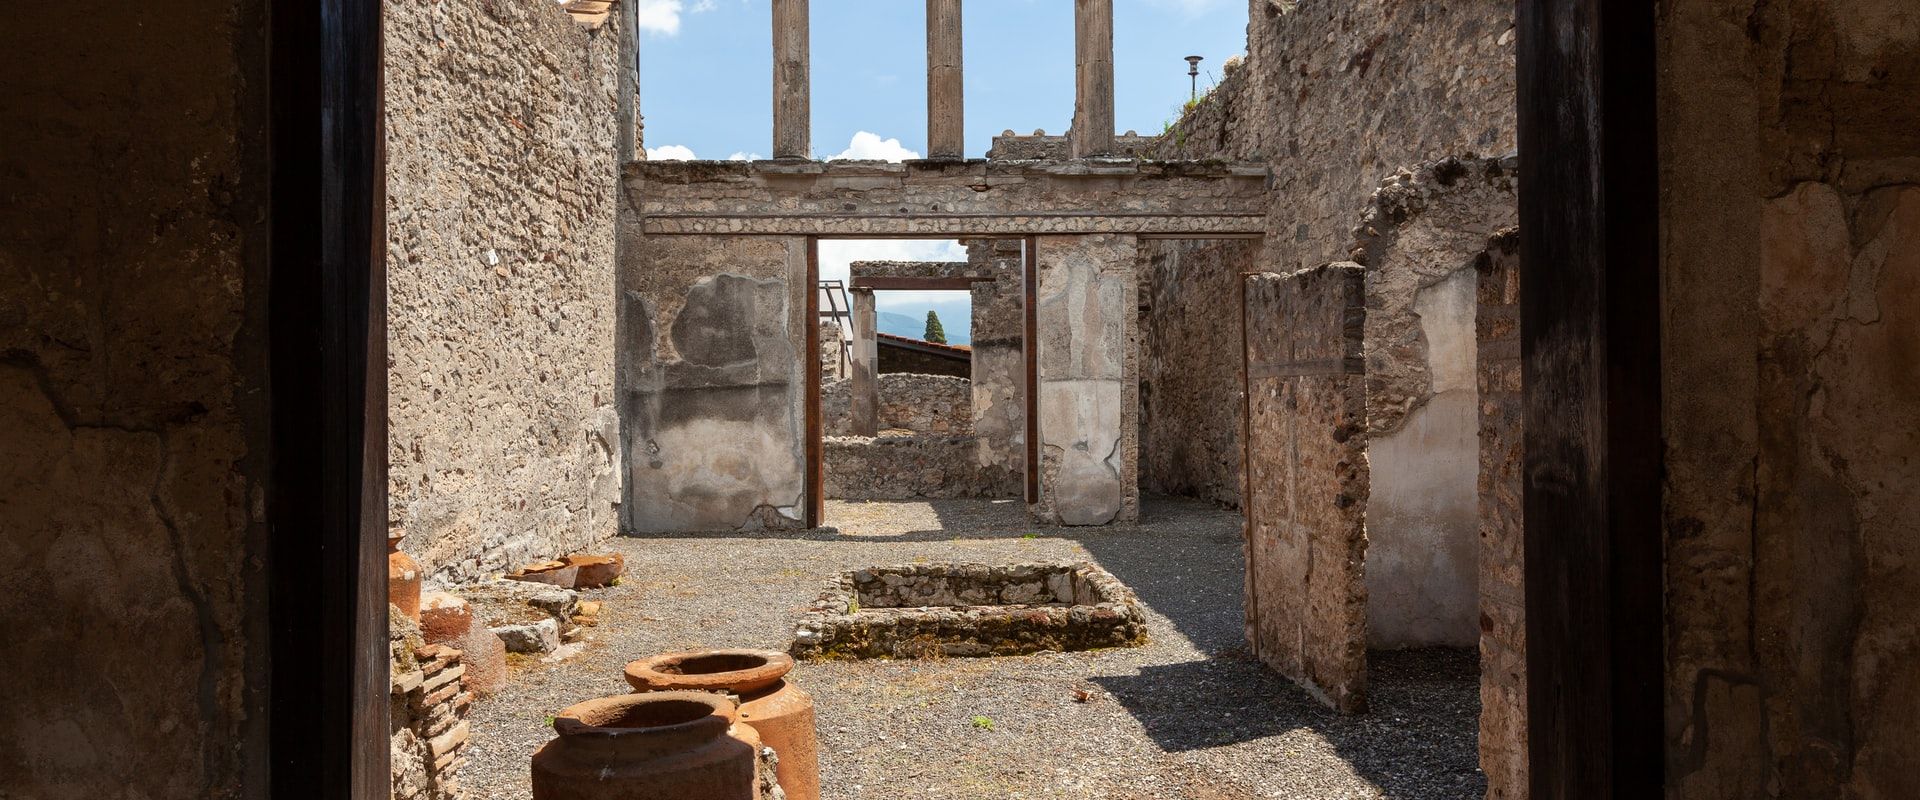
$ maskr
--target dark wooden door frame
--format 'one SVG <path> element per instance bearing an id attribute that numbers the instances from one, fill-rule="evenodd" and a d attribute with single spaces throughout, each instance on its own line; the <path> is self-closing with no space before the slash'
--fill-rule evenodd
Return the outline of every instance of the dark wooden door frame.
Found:
<path id="1" fill-rule="evenodd" d="M 270 653 L 270 785 L 273 798 L 307 797 L 373 800 L 389 796 L 388 662 L 384 542 L 386 523 L 385 187 L 380 1 L 376 0 L 269 0 L 269 17 L 271 112 L 271 277 L 268 289 L 271 439 L 268 476 Z"/>
<path id="2" fill-rule="evenodd" d="M 1517 18 L 1524 286 L 1522 344 L 1526 384 L 1526 533 L 1531 779 L 1535 799 L 1657 796 L 1663 780 L 1660 394 L 1654 9 L 1644 0 L 1520 0 Z M 272 446 L 268 511 L 271 521 L 271 758 L 273 797 L 380 798 L 388 791 L 384 564 L 385 492 L 384 178 L 380 16 L 379 0 L 274 1 L 271 6 L 273 185 L 270 327 Z M 1026 247 L 1029 345 L 1031 341 L 1034 252 Z"/>
<path id="3" fill-rule="evenodd" d="M 1525 394 L 1525 549 L 1530 783 L 1533 800 L 1661 796 L 1663 789 L 1663 577 L 1660 329 L 1655 9 L 1653 0 L 1520 0 L 1516 19 L 1522 280 L 1522 348 Z"/>

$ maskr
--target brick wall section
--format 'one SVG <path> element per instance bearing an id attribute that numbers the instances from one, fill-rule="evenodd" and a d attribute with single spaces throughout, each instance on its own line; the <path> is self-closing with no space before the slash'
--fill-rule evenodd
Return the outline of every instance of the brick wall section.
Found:
<path id="1" fill-rule="evenodd" d="M 1480 455 L 1478 481 L 1480 536 L 1478 575 L 1481 678 L 1480 761 L 1487 778 L 1489 800 L 1518 800 L 1527 797 L 1527 756 L 1523 508 L 1524 470 L 1522 445 L 1524 404 L 1521 384 L 1518 232 L 1510 228 L 1495 236 L 1477 263 L 1476 365 L 1478 388 Z"/>
<path id="2" fill-rule="evenodd" d="M 433 577 L 463 579 L 586 547 L 615 533 L 619 483 L 614 389 L 616 123 L 617 21 L 589 33 L 554 3 L 394 3 L 387 4 L 385 21 L 388 179 L 391 523 L 409 535 L 403 545 Z"/>
<path id="3" fill-rule="evenodd" d="M 391 666 L 390 710 L 391 716 L 390 757 L 391 797 L 395 800 L 457 800 L 464 797 L 456 774 L 463 763 L 470 730 L 467 717 L 474 695 L 467 689 L 461 651 L 441 645 L 420 645 L 418 629 L 395 613 L 390 619 L 399 622 L 389 634 L 394 656 Z"/>
<path id="4" fill-rule="evenodd" d="M 1359 348 L 1365 314 L 1361 267 L 1346 262 L 1285 275 L 1250 276 L 1245 288 L 1248 331 L 1248 460 L 1246 608 L 1247 639 L 1256 656 L 1333 707 L 1348 713 L 1366 707 L 1367 588 L 1363 573 L 1366 554 L 1364 518 L 1369 489 L 1364 412 L 1364 368 Z"/>

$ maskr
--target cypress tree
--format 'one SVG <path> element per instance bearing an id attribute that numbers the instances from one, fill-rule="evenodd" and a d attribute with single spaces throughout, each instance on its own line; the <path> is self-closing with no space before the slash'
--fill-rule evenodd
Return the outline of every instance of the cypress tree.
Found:
<path id="1" fill-rule="evenodd" d="M 943 327 L 935 311 L 929 310 L 927 314 L 924 339 L 929 342 L 941 344 L 947 343 Z"/>

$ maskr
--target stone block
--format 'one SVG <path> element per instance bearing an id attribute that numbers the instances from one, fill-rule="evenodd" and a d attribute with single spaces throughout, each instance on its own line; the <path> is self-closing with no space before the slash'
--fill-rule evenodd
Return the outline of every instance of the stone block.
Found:
<path id="1" fill-rule="evenodd" d="M 559 624 L 552 619 L 544 619 L 532 623 L 502 626 L 491 628 L 492 633 L 498 637 L 508 652 L 531 654 L 542 654 L 551 652 L 561 645 Z"/>

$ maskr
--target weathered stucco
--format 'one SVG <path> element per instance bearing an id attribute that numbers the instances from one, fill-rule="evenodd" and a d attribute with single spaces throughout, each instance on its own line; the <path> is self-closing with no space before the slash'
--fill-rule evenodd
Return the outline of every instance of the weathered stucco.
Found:
<path id="1" fill-rule="evenodd" d="M 1673 798 L 1892 798 L 1920 796 L 1920 626 L 1920 540 L 1913 527 L 1920 512 L 1920 269 L 1920 12 L 1903 0 L 1685 0 L 1660 7 L 1663 358 L 1666 471 L 1668 780 Z"/>
<path id="2" fill-rule="evenodd" d="M 1367 417 L 1372 485 L 1367 516 L 1371 644 L 1375 647 L 1472 646 L 1479 637 L 1477 555 L 1479 547 L 1478 440 L 1475 369 L 1476 265 L 1493 233 L 1515 225 L 1517 164 L 1514 159 L 1447 158 L 1410 167 L 1381 182 L 1356 229 L 1350 254 L 1366 266 L 1367 318 L 1363 348 L 1367 362 Z"/>
<path id="3" fill-rule="evenodd" d="M 614 377 L 617 23 L 589 32 L 554 3 L 409 3 L 385 6 L 388 187 L 389 476 L 390 522 L 428 574 L 451 580 L 467 579 L 586 547 L 615 533 L 620 484 Z"/>
<path id="4" fill-rule="evenodd" d="M 1066 525 L 1101 525 L 1138 519 L 1137 285 L 1135 236 L 1096 235 L 1076 237 L 1038 237 L 1036 244 L 1036 316 L 1040 497 L 1032 512 L 1043 522 Z"/>
<path id="5" fill-rule="evenodd" d="M 0 622 L 8 633 L 0 654 L 0 797 L 52 800 L 112 797 L 223 798 L 266 797 L 266 475 L 267 96 L 266 4 L 252 0 L 194 0 L 158 5 L 81 2 L 9 6 L 0 29 L 0 186 L 0 451 Z"/>
<path id="6" fill-rule="evenodd" d="M 806 252 L 804 239 L 758 237 L 642 237 L 630 228 L 621 250 L 623 297 L 619 388 L 628 483 L 623 529 L 636 533 L 767 527 L 788 528 L 802 525 L 805 479 L 803 406 L 805 331 Z"/>

